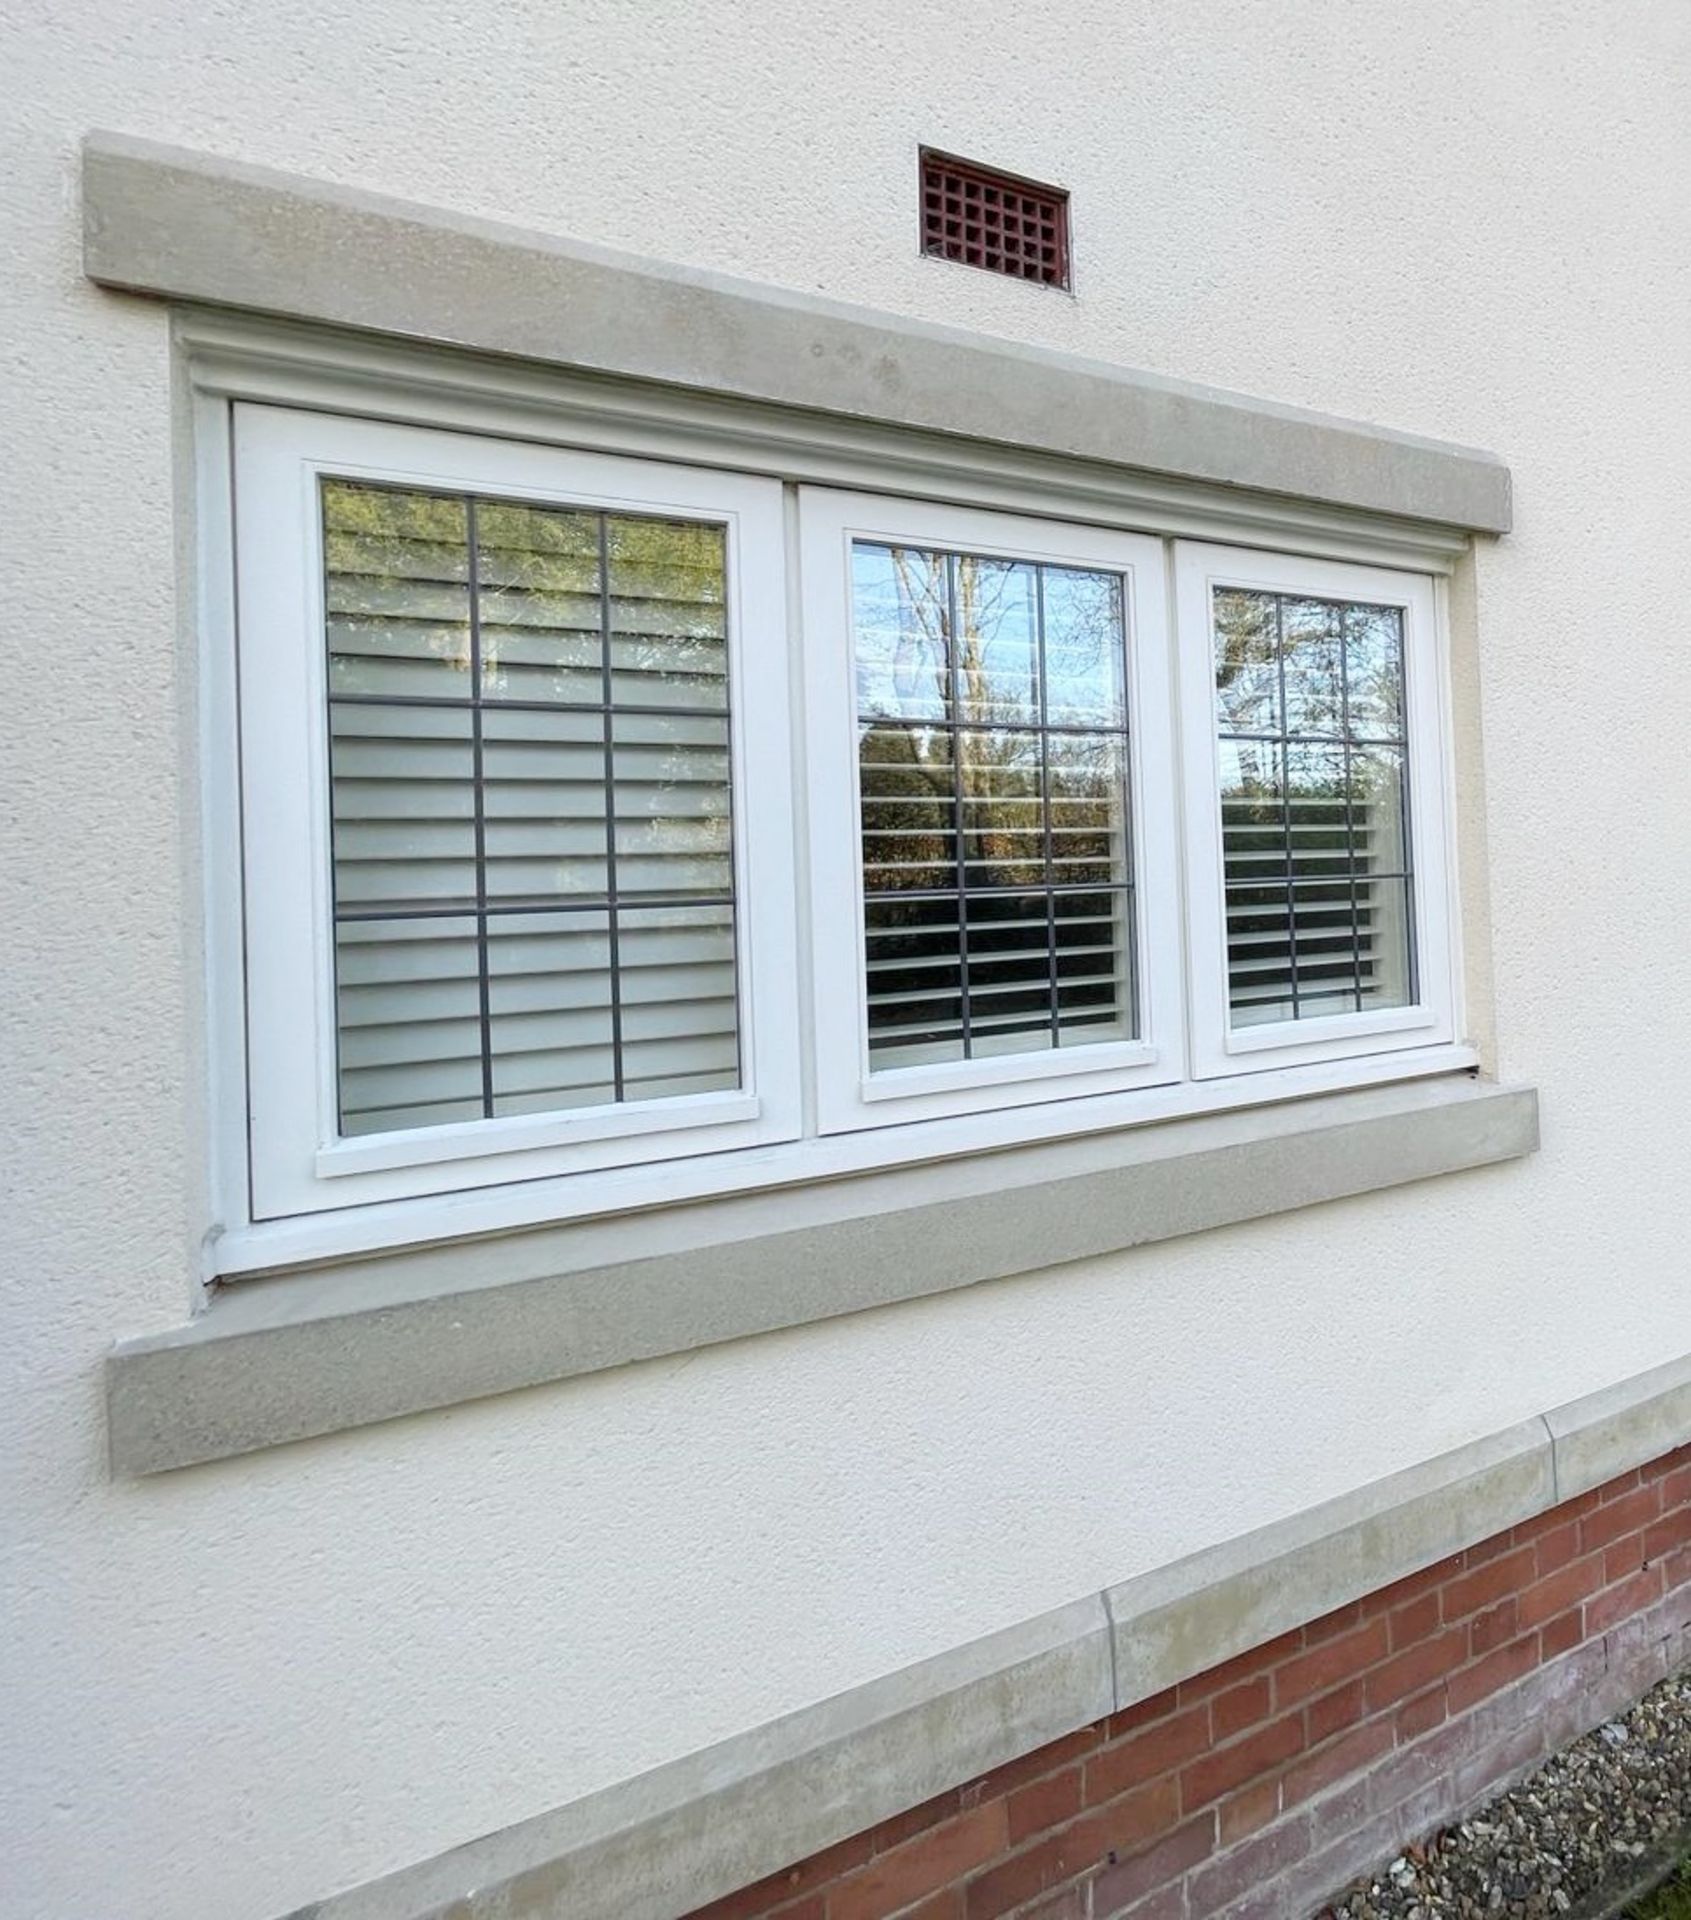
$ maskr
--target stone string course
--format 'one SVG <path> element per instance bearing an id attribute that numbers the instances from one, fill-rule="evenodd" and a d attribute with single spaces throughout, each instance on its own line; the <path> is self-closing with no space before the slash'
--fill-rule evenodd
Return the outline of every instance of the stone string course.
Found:
<path id="1" fill-rule="evenodd" d="M 694 1913 L 693 1920 L 1269 1920 L 1303 1920 L 1352 1880 L 1481 1802 L 1590 1728 L 1629 1707 L 1691 1657 L 1691 1445 L 1176 1687 L 1064 1737 Z"/>

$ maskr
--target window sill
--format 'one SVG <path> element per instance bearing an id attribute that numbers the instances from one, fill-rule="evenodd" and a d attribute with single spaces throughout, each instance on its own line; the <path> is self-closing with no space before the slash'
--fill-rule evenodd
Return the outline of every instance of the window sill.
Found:
<path id="1" fill-rule="evenodd" d="M 1536 1092 L 1478 1082 L 1465 1073 L 1238 1110 L 634 1215 L 328 1263 L 222 1288 L 189 1326 L 117 1345 L 106 1370 L 110 1456 L 117 1475 L 151 1474 L 1030 1271 L 1524 1155 L 1538 1146 Z"/>

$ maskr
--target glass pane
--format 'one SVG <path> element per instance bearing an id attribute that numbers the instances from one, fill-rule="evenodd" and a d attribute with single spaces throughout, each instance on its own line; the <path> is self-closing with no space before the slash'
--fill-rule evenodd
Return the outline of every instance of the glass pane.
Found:
<path id="1" fill-rule="evenodd" d="M 1102 1040 L 1127 1040 L 1134 1035 L 1134 984 L 1131 977 L 1131 894 L 1123 888 L 1104 891 L 1063 892 L 1052 896 L 1053 932 L 1056 960 L 1059 1044 L 1070 1045 Z"/>
<path id="2" fill-rule="evenodd" d="M 1413 948 L 1403 709 L 1402 610 L 1224 589 L 1214 597 L 1223 845 L 1228 888 L 1229 992 L 1233 1025 L 1322 1017 L 1414 1002 Z"/>
<path id="3" fill-rule="evenodd" d="M 727 674 L 725 536 L 721 526 L 613 517 L 607 520 L 610 579 L 611 699 L 618 704 L 722 710 L 728 703 Z"/>
<path id="4" fill-rule="evenodd" d="M 656 1098 L 733 1089 L 739 1084 L 739 1041 L 734 969 L 734 928 L 731 908 L 624 909 L 618 913 L 618 955 L 624 987 L 621 1009 L 625 1098 Z"/>
<path id="5" fill-rule="evenodd" d="M 617 895 L 624 901 L 645 896 L 730 896 L 733 884 L 730 809 L 730 752 L 727 720 L 705 716 L 618 713 L 613 721 Z"/>
<path id="6" fill-rule="evenodd" d="M 970 724 L 1038 725 L 1039 719 L 1039 663 L 1036 568 L 1006 561 L 962 556 L 953 559 L 961 701 L 959 717 Z"/>
<path id="7" fill-rule="evenodd" d="M 490 1045 L 494 1114 L 506 1115 L 610 1104 L 617 1099 L 610 915 L 600 910 L 571 912 L 501 914 L 489 918 L 487 944 Z"/>
<path id="8" fill-rule="evenodd" d="M 859 750 L 862 855 L 865 890 L 930 890 L 956 886 L 958 796 L 951 731 L 882 723 L 860 729 Z"/>
<path id="9" fill-rule="evenodd" d="M 605 759 L 600 718 L 594 713 L 486 708 L 481 715 L 486 894 L 500 904 L 605 897 L 609 888 L 605 814 Z"/>
<path id="10" fill-rule="evenodd" d="M 478 1119 L 483 1115 L 479 971 L 476 923 L 472 917 L 438 916 L 418 919 L 388 918 L 342 922 L 336 933 L 340 1131 L 347 1136 Z"/>
<path id="11" fill-rule="evenodd" d="M 1043 592 L 1046 723 L 1051 726 L 1102 726 L 1119 728 L 1125 726 L 1125 640 L 1122 581 L 1118 575 L 1053 567 L 1043 568 Z"/>
<path id="12" fill-rule="evenodd" d="M 356 1133 L 706 1092 L 739 1085 L 723 527 L 329 481 L 323 485 L 330 750 L 343 1132 Z"/>
<path id="13" fill-rule="evenodd" d="M 1409 869 L 1405 823 L 1405 770 L 1403 749 L 1390 746 L 1353 747 L 1350 757 L 1352 824 L 1356 844 L 1355 865 L 1362 872 L 1403 873 Z"/>
<path id="14" fill-rule="evenodd" d="M 1403 693 L 1402 613 L 1400 609 L 1353 606 L 1347 610 L 1346 639 L 1348 716 L 1351 737 L 1361 739 L 1401 739 L 1403 734 Z"/>
<path id="15" fill-rule="evenodd" d="M 1224 732 L 1278 735 L 1281 729 L 1277 599 L 1274 595 L 1230 589 L 1217 589 L 1214 600 L 1218 724 Z"/>
<path id="16" fill-rule="evenodd" d="M 476 515 L 479 639 L 483 698 L 598 705 L 603 699 L 598 515 L 489 500 L 478 504 Z"/>
<path id="17" fill-rule="evenodd" d="M 1231 885 L 1227 890 L 1228 983 L 1232 1025 L 1242 1027 L 1296 1018 L 1293 984 L 1290 891 L 1285 885 Z"/>
<path id="18" fill-rule="evenodd" d="M 905 1066 L 963 1059 L 961 902 L 958 896 L 908 898 L 881 893 L 865 901 L 869 1045 L 872 1066 Z"/>
<path id="19" fill-rule="evenodd" d="M 1224 741 L 1220 744 L 1221 810 L 1225 872 L 1229 882 L 1259 881 L 1285 874 L 1288 864 L 1282 749 L 1272 742 Z"/>
<path id="20" fill-rule="evenodd" d="M 1364 1009 L 1389 1008 L 1415 1004 L 1414 966 L 1411 939 L 1411 881 L 1403 878 L 1362 879 L 1355 884 L 1356 916 L 1359 940 L 1359 1000 Z"/>
<path id="21" fill-rule="evenodd" d="M 1125 742 L 1118 734 L 1049 734 L 1045 742 L 1049 804 L 1051 878 L 1054 885 L 1089 884 L 1122 885 L 1131 878 L 1127 807 Z"/>
<path id="22" fill-rule="evenodd" d="M 1347 881 L 1295 885 L 1291 891 L 1291 913 L 1295 950 L 1298 1017 L 1306 1019 L 1352 1012 L 1357 1009 L 1356 970 L 1359 952 L 1351 884 Z"/>
<path id="23" fill-rule="evenodd" d="M 334 892 L 337 910 L 382 908 L 399 912 L 427 904 L 473 904 L 477 890 L 474 760 L 471 713 L 464 709 L 336 702 L 330 710 L 330 757 Z"/>
<path id="24" fill-rule="evenodd" d="M 863 720 L 880 716 L 935 720 L 948 719 L 952 715 L 949 591 L 945 556 L 912 549 L 855 542 L 853 549 L 853 621 L 858 716 Z"/>
<path id="25" fill-rule="evenodd" d="M 1286 747 L 1287 792 L 1285 818 L 1291 878 L 1314 879 L 1349 873 L 1353 864 L 1350 831 L 1350 809 L 1344 748 L 1298 741 Z"/>
<path id="26" fill-rule="evenodd" d="M 1129 1037 L 1133 1030 L 1128 930 L 1131 883 L 1122 580 L 1117 575 L 967 554 L 945 554 L 859 543 L 854 550 L 854 626 L 872 1067 L 908 1066 Z M 1112 889 L 1101 918 L 1090 893 L 1091 918 L 1058 902 L 1060 888 Z M 1077 944 L 1066 989 L 1056 950 L 1059 918 L 1075 923 L 1065 937 Z"/>
<path id="27" fill-rule="evenodd" d="M 1053 982 L 1051 928 L 1047 896 L 1043 891 L 1024 895 L 981 894 L 966 900 L 968 1009 L 972 1057 L 986 1057 L 1050 1047 L 1053 1043 Z"/>
<path id="28" fill-rule="evenodd" d="M 466 503 L 461 499 L 326 480 L 322 488 L 329 685 L 334 694 L 467 697 L 470 660 L 469 556 Z"/>
<path id="29" fill-rule="evenodd" d="M 957 735 L 966 886 L 969 890 L 1002 887 L 1037 887 L 1045 882 L 1045 832 L 1040 760 L 1040 736 L 1034 733 L 964 732 Z"/>
<path id="30" fill-rule="evenodd" d="M 1343 609 L 1326 602 L 1285 599 L 1281 612 L 1282 667 L 1286 734 L 1340 737 L 1344 729 L 1345 680 L 1343 638 Z"/>

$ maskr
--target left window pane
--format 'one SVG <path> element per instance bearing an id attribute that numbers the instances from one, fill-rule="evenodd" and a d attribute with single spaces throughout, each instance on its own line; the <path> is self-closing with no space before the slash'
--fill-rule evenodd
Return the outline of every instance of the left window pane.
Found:
<path id="1" fill-rule="evenodd" d="M 324 537 L 340 1132 L 354 1135 L 719 1091 L 741 1085 L 730 774 L 724 527 L 326 479 L 321 494 Z"/>

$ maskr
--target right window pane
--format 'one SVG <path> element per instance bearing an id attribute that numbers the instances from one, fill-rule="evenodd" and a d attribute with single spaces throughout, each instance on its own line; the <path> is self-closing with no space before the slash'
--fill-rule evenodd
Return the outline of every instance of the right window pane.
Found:
<path id="1" fill-rule="evenodd" d="M 1250 589 L 1215 587 L 1212 602 L 1230 1021 L 1234 1029 L 1412 1005 L 1416 1000 L 1411 841 L 1407 790 L 1402 609 Z"/>

